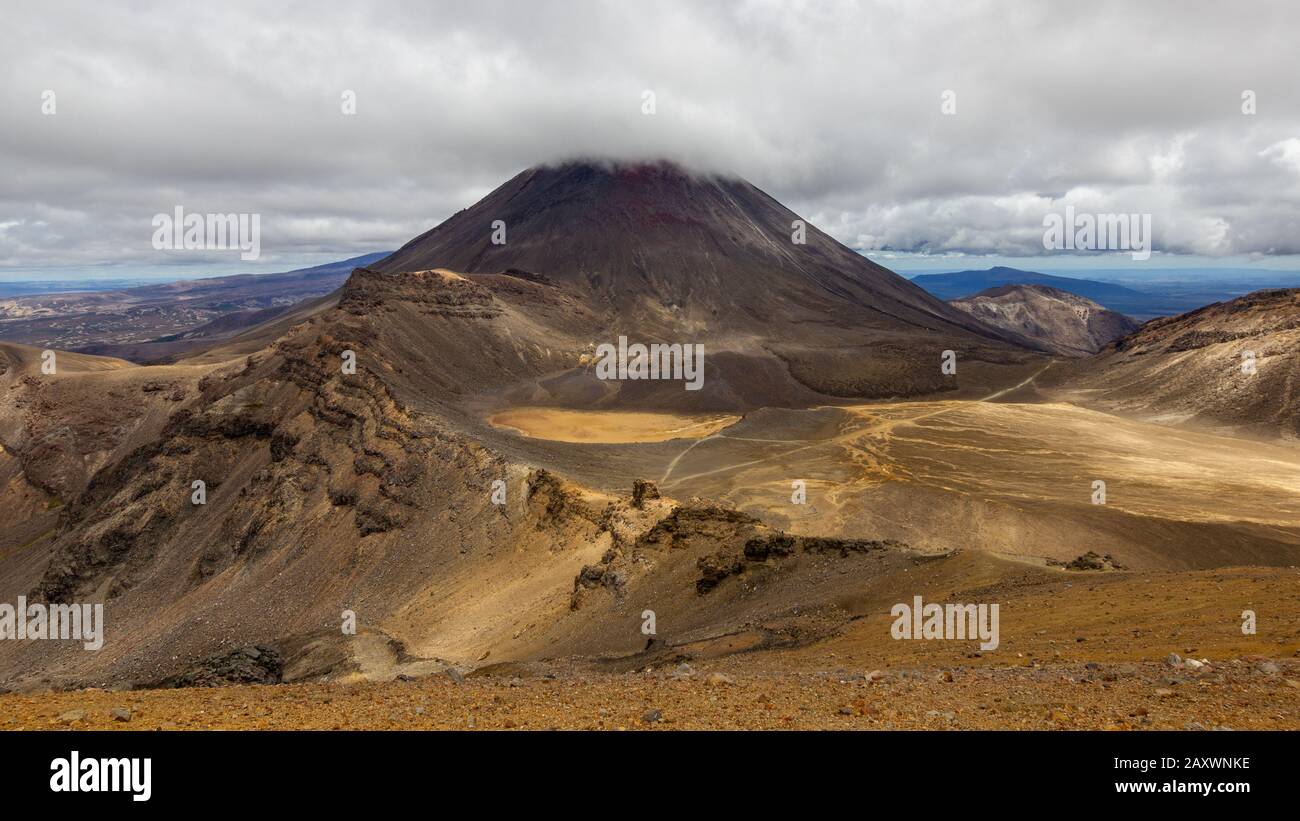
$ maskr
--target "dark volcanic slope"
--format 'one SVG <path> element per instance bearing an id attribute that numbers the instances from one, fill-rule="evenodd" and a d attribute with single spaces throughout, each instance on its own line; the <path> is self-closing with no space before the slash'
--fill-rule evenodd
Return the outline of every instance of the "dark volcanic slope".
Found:
<path id="1" fill-rule="evenodd" d="M 856 309 L 854 319 L 889 330 L 909 326 L 953 332 L 964 330 L 987 336 L 988 331 L 895 274 L 867 260 L 809 225 L 804 246 L 791 241 L 792 223 L 800 217 L 745 180 L 695 176 L 667 164 L 611 168 L 573 162 L 562 166 L 534 168 L 517 176 L 475 205 L 407 244 L 373 268 L 387 273 L 444 267 L 463 272 L 493 272 L 519 268 L 582 287 L 625 310 L 656 315 L 663 310 L 677 311 L 688 322 L 748 325 L 772 322 L 780 311 L 819 316 L 828 308 Z M 494 246 L 489 238 L 494 220 L 506 223 L 507 244 Z"/>
<path id="2" fill-rule="evenodd" d="M 1195 423 L 1293 437 L 1300 435 L 1300 288 L 1262 291 L 1175 317 L 1153 320 L 1092 358 L 1079 364 L 1067 384 L 1080 400 L 1112 410 L 1152 417 L 1162 421 Z M 1254 354 L 1254 374 L 1243 370 L 1243 358 Z"/>
<path id="3" fill-rule="evenodd" d="M 946 349 L 1003 362 L 1021 357 L 1007 338 L 808 226 L 806 245 L 792 242 L 792 224 L 798 216 L 752 185 L 741 180 L 692 175 L 667 164 L 614 167 L 575 163 L 528 170 L 371 268 L 384 274 L 443 268 L 465 273 L 527 272 L 558 288 L 591 311 L 584 341 L 593 346 L 622 333 L 646 341 L 702 343 L 732 388 L 728 402 L 741 405 L 799 403 L 813 396 L 881 396 L 930 392 L 954 386 L 939 375 L 939 353 Z M 493 223 L 504 222 L 507 243 L 492 244 Z M 767 388 L 737 387 L 760 374 Z"/>
<path id="4" fill-rule="evenodd" d="M 988 289 L 973 296 L 951 301 L 953 305 L 989 325 L 1021 335 L 1049 351 L 1068 356 L 1085 356 L 1096 352 L 1109 343 L 1137 329 L 1140 323 L 1108 309 L 1089 299 L 1051 287 L 1040 285 L 1009 285 Z"/>

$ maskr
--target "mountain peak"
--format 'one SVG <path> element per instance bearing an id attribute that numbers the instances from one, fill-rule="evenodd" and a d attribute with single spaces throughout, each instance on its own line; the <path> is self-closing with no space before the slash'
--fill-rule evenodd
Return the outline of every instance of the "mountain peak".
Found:
<path id="1" fill-rule="evenodd" d="M 584 312 L 580 344 L 594 344 L 621 336 L 708 345 L 716 363 L 730 361 L 726 379 L 711 379 L 707 391 L 719 406 L 750 403 L 761 395 L 768 404 L 788 404 L 808 390 L 817 395 L 869 396 L 911 394 L 947 388 L 937 363 L 941 351 L 993 347 L 992 359 L 1023 354 L 1010 336 L 992 329 L 834 240 L 749 182 L 735 177 L 697 173 L 671 161 L 617 162 L 582 159 L 530 168 L 370 268 L 377 276 L 413 275 L 405 289 L 424 287 L 413 273 L 441 269 L 485 280 L 510 271 L 509 282 L 493 280 L 496 288 L 517 290 L 521 279 L 547 283 L 547 297 L 533 291 L 530 298 L 564 300 Z M 543 306 L 536 302 L 511 307 L 535 323 Z"/>
<path id="2" fill-rule="evenodd" d="M 768 194 L 741 178 L 693 171 L 670 160 L 623 162 L 594 159 L 576 159 L 528 168 L 480 200 L 371 267 L 385 274 L 441 268 L 468 273 L 496 273 L 512 269 L 536 273 L 637 313 L 657 305 L 698 324 L 769 323 L 772 315 L 820 317 L 825 310 L 868 327 L 905 325 L 988 336 L 987 330 L 892 272 L 872 262 L 807 223 Z"/>
<path id="3" fill-rule="evenodd" d="M 655 180 L 700 181 L 722 180 L 739 180 L 738 176 L 721 172 L 662 156 L 630 159 L 595 156 L 573 156 L 550 162 L 537 164 L 525 170 L 522 174 L 543 175 L 586 174 L 596 177 L 606 176 L 620 179 L 629 183 L 645 182 Z"/>

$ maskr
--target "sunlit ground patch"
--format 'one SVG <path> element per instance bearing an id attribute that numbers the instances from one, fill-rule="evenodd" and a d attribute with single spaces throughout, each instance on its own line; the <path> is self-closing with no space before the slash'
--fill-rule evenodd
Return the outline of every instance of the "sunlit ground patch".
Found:
<path id="1" fill-rule="evenodd" d="M 698 439 L 714 434 L 740 420 L 740 416 L 715 414 L 689 415 L 666 413 L 618 411 L 589 411 L 546 408 L 523 407 L 504 410 L 491 415 L 487 421 L 495 427 L 512 430 L 527 437 L 574 443 L 603 444 L 660 442 L 675 439 Z"/>

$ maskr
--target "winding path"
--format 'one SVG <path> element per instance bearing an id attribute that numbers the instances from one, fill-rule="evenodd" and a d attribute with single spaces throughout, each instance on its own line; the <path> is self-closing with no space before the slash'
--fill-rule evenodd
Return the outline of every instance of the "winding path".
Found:
<path id="1" fill-rule="evenodd" d="M 820 445 L 856 439 L 865 434 L 892 428 L 900 424 L 915 422 L 942 414 L 965 402 L 959 401 L 940 401 L 937 409 L 900 419 L 880 420 L 879 424 L 855 430 L 841 436 L 819 440 L 786 440 L 754 439 L 728 436 L 724 433 L 719 433 L 694 441 L 669 462 L 659 482 L 660 487 L 669 488 L 691 479 L 751 466 L 783 457 Z M 670 477 L 681 460 L 696 447 L 709 441 L 723 438 L 741 441 L 752 441 L 801 445 L 778 454 L 684 476 L 669 483 Z M 1028 386 L 1057 362 L 1053 360 L 1017 384 L 997 391 L 979 399 L 965 400 L 973 403 L 989 402 Z M 874 406 L 841 406 L 848 410 L 856 408 L 889 407 L 888 405 Z"/>

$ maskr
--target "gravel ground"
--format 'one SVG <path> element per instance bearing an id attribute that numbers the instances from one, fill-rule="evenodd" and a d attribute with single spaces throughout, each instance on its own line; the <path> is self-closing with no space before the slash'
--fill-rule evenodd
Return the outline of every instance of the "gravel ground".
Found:
<path id="1" fill-rule="evenodd" d="M 1195 671 L 1167 663 L 876 671 L 837 671 L 772 674 L 679 667 L 616 675 L 560 675 L 534 678 L 472 677 L 459 682 L 445 675 L 383 683 L 278 685 L 111 692 L 97 690 L 0 696 L 0 728 L 13 730 L 104 729 L 605 729 L 1300 729 L 1300 662 L 1234 658 Z"/>

